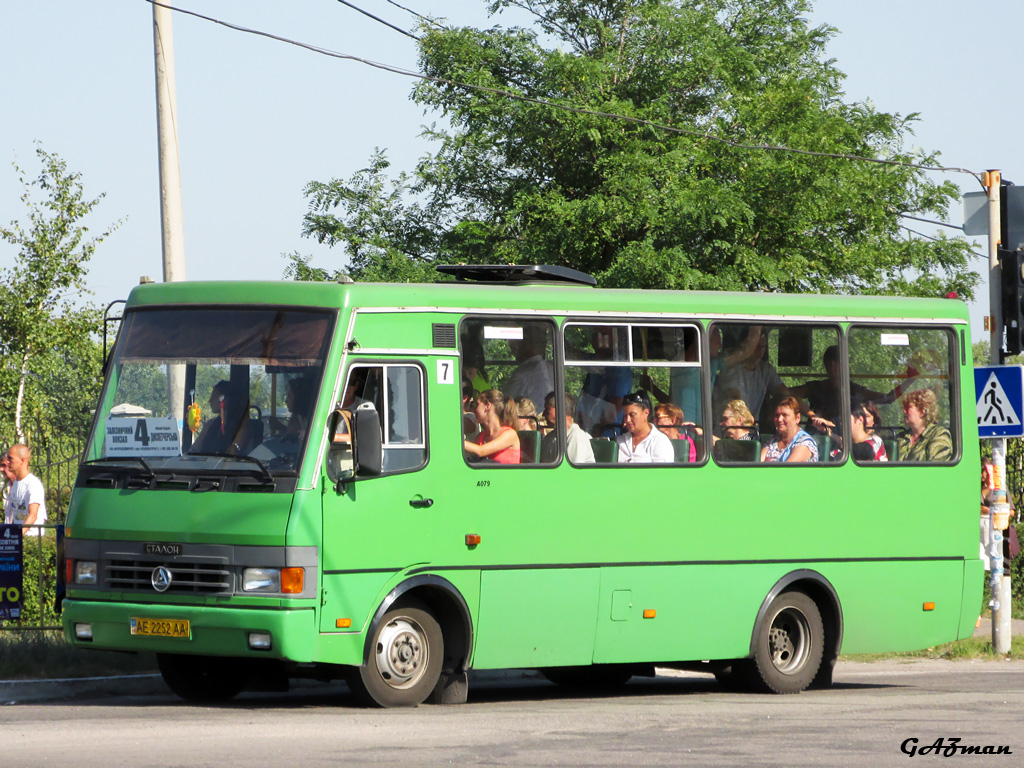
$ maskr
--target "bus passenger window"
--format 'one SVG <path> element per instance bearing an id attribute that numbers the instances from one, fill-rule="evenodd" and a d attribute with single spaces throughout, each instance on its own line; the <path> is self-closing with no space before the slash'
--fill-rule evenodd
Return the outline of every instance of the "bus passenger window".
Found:
<path id="1" fill-rule="evenodd" d="M 710 328 L 712 400 L 715 417 L 713 456 L 719 464 L 748 463 L 763 461 L 794 463 L 834 462 L 842 458 L 845 436 L 848 432 L 848 410 L 842 404 L 840 340 L 838 327 L 800 324 L 717 323 Z M 792 450 L 795 445 L 805 446 L 800 451 Z"/>
<path id="2" fill-rule="evenodd" d="M 850 357 L 851 423 L 859 441 L 853 444 L 854 461 L 868 463 L 878 461 L 917 463 L 952 463 L 958 454 L 958 427 L 953 416 L 951 384 L 955 374 L 951 361 L 956 360 L 954 335 L 948 329 L 901 327 L 855 326 L 849 332 Z"/>
<path id="3" fill-rule="evenodd" d="M 542 438 L 547 426 L 540 412 L 547 397 L 554 389 L 554 324 L 546 320 L 526 320 L 501 317 L 472 317 L 463 321 L 460 330 L 461 377 L 463 390 L 462 427 L 465 460 L 475 464 L 498 465 L 532 465 L 557 462 L 558 457 L 550 461 L 542 459 Z"/>
<path id="4" fill-rule="evenodd" d="M 666 452 L 658 452 L 660 462 L 688 465 L 702 461 L 704 456 L 703 396 L 700 361 L 699 329 L 694 325 L 602 324 L 569 323 L 564 327 L 566 393 L 576 395 L 572 422 L 591 438 L 591 447 L 597 463 L 632 463 L 633 455 L 625 441 L 644 437 L 654 430 L 668 437 Z"/>

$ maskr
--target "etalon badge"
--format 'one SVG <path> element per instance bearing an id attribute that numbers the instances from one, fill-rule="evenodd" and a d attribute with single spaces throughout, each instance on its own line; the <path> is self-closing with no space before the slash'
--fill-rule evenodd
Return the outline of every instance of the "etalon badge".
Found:
<path id="1" fill-rule="evenodd" d="M 163 566 L 159 566 L 152 571 L 151 582 L 154 589 L 159 592 L 164 592 L 170 587 L 172 580 L 172 575 L 169 569 Z"/>

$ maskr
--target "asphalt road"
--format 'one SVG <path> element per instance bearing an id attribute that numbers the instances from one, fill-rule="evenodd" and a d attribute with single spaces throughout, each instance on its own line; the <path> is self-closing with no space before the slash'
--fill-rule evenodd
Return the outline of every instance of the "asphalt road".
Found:
<path id="1" fill-rule="evenodd" d="M 959 744 L 1010 748 L 1012 755 L 958 755 L 944 764 L 991 766 L 1024 765 L 1024 662 L 962 662 L 894 660 L 868 663 L 840 662 L 833 689 L 788 696 L 726 693 L 711 677 L 680 673 L 631 682 L 615 696 L 576 696 L 530 675 L 471 682 L 469 704 L 455 707 L 422 706 L 411 710 L 373 710 L 357 708 L 343 685 L 307 688 L 286 694 L 245 694 L 227 706 L 203 707 L 185 704 L 168 695 L 117 697 L 0 707 L 0 765 L 149 766 L 364 766 L 508 765 L 525 766 L 875 766 L 932 764 L 936 755 L 908 756 L 900 744 L 933 745 L 937 739 L 960 738 Z"/>

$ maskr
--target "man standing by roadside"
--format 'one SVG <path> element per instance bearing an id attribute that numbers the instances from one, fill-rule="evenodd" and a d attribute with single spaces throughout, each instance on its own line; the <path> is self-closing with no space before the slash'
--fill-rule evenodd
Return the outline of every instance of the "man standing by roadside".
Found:
<path id="1" fill-rule="evenodd" d="M 40 480 L 30 472 L 30 449 L 22 443 L 11 446 L 4 457 L 5 473 L 13 474 L 14 481 L 9 491 L 4 507 L 5 523 L 10 524 L 20 524 L 28 529 L 23 531 L 24 536 L 38 536 L 42 534 L 43 529 L 35 526 L 43 524 L 47 521 L 45 502 L 45 490 Z"/>

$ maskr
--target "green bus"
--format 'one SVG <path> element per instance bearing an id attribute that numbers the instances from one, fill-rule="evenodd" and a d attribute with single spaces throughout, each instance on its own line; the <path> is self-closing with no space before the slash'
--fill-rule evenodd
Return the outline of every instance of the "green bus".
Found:
<path id="1" fill-rule="evenodd" d="M 67 515 L 63 623 L 67 641 L 82 647 L 155 653 L 168 687 L 189 701 L 225 700 L 246 688 L 282 690 L 291 678 L 342 679 L 367 703 L 389 706 L 463 702 L 469 669 L 529 668 L 562 685 L 611 686 L 662 667 L 706 671 L 727 685 L 783 693 L 830 685 L 838 654 L 909 651 L 972 635 L 984 580 L 976 519 L 979 459 L 967 307 L 956 300 L 745 293 L 603 290 L 581 272 L 543 266 L 439 267 L 457 279 L 435 284 L 207 282 L 140 285 L 130 294 Z"/>

